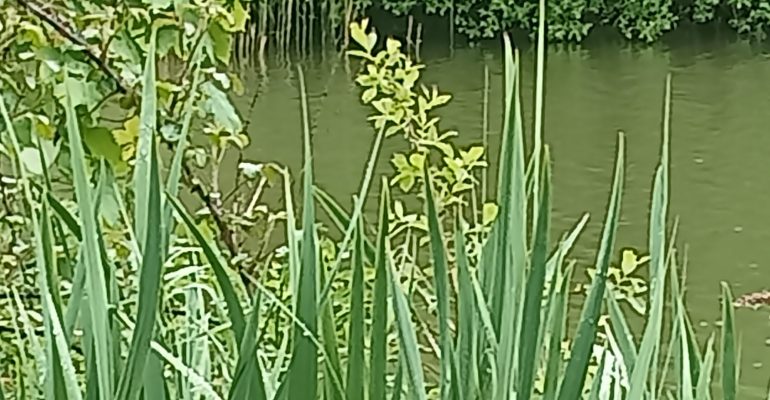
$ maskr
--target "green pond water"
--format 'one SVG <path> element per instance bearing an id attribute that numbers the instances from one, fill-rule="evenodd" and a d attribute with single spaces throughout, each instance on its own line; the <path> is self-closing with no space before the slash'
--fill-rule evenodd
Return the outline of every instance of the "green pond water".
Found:
<path id="1" fill-rule="evenodd" d="M 635 48 L 614 37 L 590 39 L 580 48 L 550 48 L 547 55 L 544 138 L 552 148 L 554 193 L 553 210 L 554 239 L 587 212 L 592 217 L 575 250 L 569 255 L 588 266 L 594 259 L 609 192 L 618 130 L 627 133 L 626 180 L 616 258 L 624 246 L 646 251 L 648 210 L 653 175 L 659 155 L 665 73 L 673 73 L 671 216 L 680 218 L 678 247 L 688 255 L 687 304 L 702 344 L 716 326 L 720 311 L 720 281 L 728 282 L 736 295 L 770 287 L 770 156 L 770 49 L 718 33 L 683 32 L 652 47 Z M 317 59 L 303 63 L 310 99 L 317 183 L 346 204 L 357 190 L 375 133 L 366 120 L 369 110 L 359 102 L 359 91 L 338 58 Z M 484 66 L 490 67 L 489 136 L 493 169 L 497 158 L 502 116 L 502 61 L 498 44 L 457 50 L 451 55 L 443 44 L 423 48 L 424 84 L 436 84 L 454 99 L 440 111 L 442 129 L 458 129 L 461 144 L 481 143 Z M 245 155 L 252 160 L 277 162 L 290 167 L 296 176 L 301 170 L 301 130 L 298 88 L 293 70 L 275 66 L 262 75 L 256 62 L 243 64 L 239 70 L 247 92 L 235 101 L 249 125 L 252 142 Z M 765 399 L 770 372 L 770 320 L 768 311 L 736 310 L 742 356 L 740 399 Z M 527 134 L 531 134 L 533 95 L 534 51 L 528 43 L 522 48 L 523 88 L 522 94 Z M 386 140 L 377 168 L 377 176 L 390 173 L 389 154 L 404 147 L 400 137 Z M 375 183 L 370 192 L 371 200 L 379 190 Z M 376 201 L 369 201 L 367 209 L 374 212 Z"/>

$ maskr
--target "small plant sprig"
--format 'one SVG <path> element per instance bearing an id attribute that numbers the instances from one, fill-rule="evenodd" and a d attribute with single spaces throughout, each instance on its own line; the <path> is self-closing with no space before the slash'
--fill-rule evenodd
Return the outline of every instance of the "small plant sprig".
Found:
<path id="1" fill-rule="evenodd" d="M 374 30 L 368 30 L 368 20 L 364 19 L 359 23 L 351 24 L 351 38 L 361 48 L 348 51 L 348 55 L 363 60 L 362 70 L 355 81 L 363 90 L 361 97 L 362 103 L 373 106 L 374 112 L 369 118 L 376 130 L 383 130 L 387 138 L 401 133 L 409 146 L 409 151 L 394 153 L 390 159 L 395 172 L 390 178 L 390 184 L 398 187 L 405 194 L 416 194 L 421 197 L 425 165 L 428 164 L 436 192 L 440 216 L 445 223 L 450 223 L 453 209 L 460 212 L 470 205 L 476 205 L 473 201 L 480 183 L 476 176 L 479 171 L 488 166 L 485 156 L 485 149 L 481 146 L 458 147 L 450 140 L 459 135 L 457 131 L 439 129 L 439 117 L 430 114 L 436 109 L 449 103 L 451 96 L 440 92 L 436 86 L 430 88 L 418 83 L 423 65 L 414 63 L 402 50 L 402 43 L 394 38 L 387 38 L 384 50 L 375 53 L 378 37 Z M 411 228 L 427 232 L 425 219 L 418 216 L 422 213 L 408 211 L 402 203 L 396 202 L 395 214 L 397 218 L 391 232 L 397 234 Z M 472 212 L 483 214 L 477 225 L 488 226 L 494 219 L 497 208 L 493 203 L 483 204 L 480 211 L 474 206 Z"/>

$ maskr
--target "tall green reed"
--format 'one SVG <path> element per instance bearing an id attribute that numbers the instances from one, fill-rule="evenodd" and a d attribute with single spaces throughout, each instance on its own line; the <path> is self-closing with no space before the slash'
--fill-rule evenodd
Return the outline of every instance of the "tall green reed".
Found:
<path id="1" fill-rule="evenodd" d="M 736 398 L 738 375 L 730 291 L 725 285 L 722 336 L 718 357 L 711 338 L 703 356 L 696 346 L 677 276 L 678 267 L 668 238 L 667 205 L 669 196 L 670 78 L 666 82 L 662 150 L 655 176 L 650 216 L 651 311 L 639 346 L 606 278 L 613 255 L 624 182 L 625 140 L 619 133 L 613 180 L 595 266 L 597 271 L 573 332 L 568 332 L 567 313 L 574 262 L 565 266 L 565 259 L 586 223 L 585 216 L 557 243 L 550 242 L 551 163 L 548 145 L 526 157 L 520 94 L 521 80 L 518 58 L 505 36 L 505 115 L 497 176 L 500 213 L 478 259 L 467 256 L 464 214 L 456 211 L 451 228 L 440 224 L 431 176 L 426 171 L 423 197 L 430 241 L 429 259 L 434 272 L 435 310 L 422 322 L 412 308 L 413 289 L 404 286 L 402 276 L 414 270 L 396 257 L 388 237 L 391 201 L 387 183 L 382 185 L 377 225 L 365 222 L 362 211 L 380 144 L 378 135 L 354 208 L 350 213 L 314 184 L 312 143 L 303 76 L 299 73 L 302 105 L 304 165 L 301 230 L 296 229 L 289 179 L 285 174 L 288 258 L 292 299 L 287 306 L 259 282 L 247 301 L 249 312 L 244 311 L 232 270 L 215 242 L 208 240 L 175 194 L 178 181 L 173 177 L 161 188 L 161 165 L 156 153 L 154 57 L 148 57 L 144 73 L 140 157 L 143 164 L 135 170 L 134 221 L 126 221 L 138 243 L 131 246 L 140 261 L 134 311 L 121 307 L 104 241 L 100 240 L 99 199 L 91 185 L 76 108 L 67 103 L 67 134 L 78 202 L 78 217 L 69 214 L 50 192 L 36 198 L 27 185 L 26 197 L 37 231 L 37 263 L 43 297 L 45 351 L 29 333 L 36 360 L 49 370 L 43 398 L 134 398 L 152 396 L 152 383 L 173 386 L 161 377 L 142 372 L 167 367 L 186 390 L 204 392 L 206 398 L 309 399 L 321 397 L 338 399 L 429 398 L 428 362 L 438 362 L 440 399 L 585 398 L 602 398 L 600 393 L 611 393 L 617 398 L 657 399 L 669 372 L 675 377 L 680 398 L 710 398 L 713 368 L 719 359 L 724 398 Z M 211 271 L 228 314 L 222 323 L 232 337 L 226 350 L 233 363 L 228 366 L 226 392 L 217 393 L 211 380 L 160 343 L 156 315 L 171 223 L 167 216 L 171 208 L 199 247 Z M 315 205 L 329 213 L 344 235 L 342 250 L 352 241 L 352 263 L 333 260 L 330 270 L 352 267 L 351 316 L 345 340 L 336 336 L 332 304 L 325 302 L 335 277 L 320 260 Z M 50 210 L 78 237 L 81 256 L 76 267 L 82 277 L 82 298 L 57 304 Z M 275 365 L 264 365 L 262 304 L 273 304 L 287 320 L 287 339 Z M 670 333 L 678 351 L 672 351 L 674 371 L 659 371 L 666 287 L 670 287 L 674 320 Z M 79 315 L 86 357 L 85 393 L 69 356 L 75 340 L 70 332 Z M 438 326 L 438 361 L 431 361 L 420 346 L 417 321 Z M 375 292 L 369 333 L 362 300 L 367 291 Z M 16 140 L 10 119 L 0 98 L 7 136 Z M 375 273 L 373 289 L 363 284 L 363 272 L 373 266 Z M 454 249 L 448 248 L 444 230 L 453 229 Z M 603 307 L 608 308 L 609 325 L 599 325 Z M 569 337 L 569 356 L 565 361 L 560 344 Z M 539 62 L 536 78 L 542 89 L 544 65 Z M 528 190 L 526 165 L 531 165 L 532 190 Z M 542 140 L 542 127 L 535 130 L 533 141 Z M 537 114 L 542 117 L 542 99 L 536 100 Z M 389 332 L 397 337 L 394 347 L 388 341 Z M 600 332 L 608 339 L 597 341 Z M 121 336 L 132 337 L 124 344 Z"/>

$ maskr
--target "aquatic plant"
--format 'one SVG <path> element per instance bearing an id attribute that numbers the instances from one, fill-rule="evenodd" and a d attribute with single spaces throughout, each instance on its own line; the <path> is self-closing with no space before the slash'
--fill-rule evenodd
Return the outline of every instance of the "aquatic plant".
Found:
<path id="1" fill-rule="evenodd" d="M 427 229 L 427 263 L 396 253 L 390 227 L 396 208 L 388 183 L 381 186 L 379 213 L 375 223 L 362 216 L 372 173 L 369 166 L 350 212 L 315 187 L 311 124 L 302 70 L 298 69 L 303 145 L 300 215 L 296 213 L 290 175 L 283 168 L 242 161 L 239 172 L 250 182 L 247 193 L 256 193 L 269 172 L 275 173 L 283 189 L 286 252 L 259 266 L 281 268 L 287 278 L 276 281 L 270 274 L 242 278 L 221 225 L 192 215 L 178 193 L 185 183 L 179 179 L 190 145 L 176 144 L 168 166 L 159 155 L 165 117 L 156 60 L 161 35 L 151 22 L 139 86 L 138 122 L 121 123 L 123 131 L 138 130 L 135 148 L 125 157 L 130 180 L 118 181 L 104 157 L 86 151 L 85 129 L 91 121 L 78 107 L 82 77 L 64 68 L 61 75 L 63 169 L 50 166 L 40 139 L 29 145 L 41 159 L 39 176 L 21 161 L 23 135 L 7 105 L 8 91 L 0 92 L 3 155 L 12 165 L 14 193 L 20 204 L 15 210 L 30 227 L 30 281 L 7 289 L 10 336 L 3 343 L 15 348 L 13 362 L 3 365 L 0 398 L 95 399 L 178 398 L 186 399 L 445 398 L 603 398 L 654 399 L 666 397 L 709 399 L 715 362 L 712 337 L 703 354 L 695 340 L 684 304 L 677 259 L 668 230 L 670 81 L 666 81 L 661 156 L 655 174 L 649 224 L 649 305 L 640 345 L 636 341 L 608 281 L 623 193 L 626 147 L 623 133 L 619 134 L 613 178 L 592 281 L 574 331 L 567 329 L 567 312 L 574 264 L 566 260 L 585 223 L 583 217 L 562 239 L 551 242 L 551 161 L 540 124 L 534 131 L 535 151 L 525 156 L 518 56 L 504 35 L 505 62 L 503 138 L 497 170 L 497 214 L 483 238 L 479 257 L 471 257 L 466 239 L 472 220 L 461 213 L 447 213 L 440 188 L 442 163 L 426 156 L 419 180 Z M 736 398 L 737 374 L 731 294 L 726 284 L 723 289 L 723 327 L 719 349 L 723 399 Z M 243 140 L 221 98 L 210 93 L 200 115 L 222 112 L 204 134 L 218 146 Z M 427 264 L 433 271 L 429 288 L 436 299 L 423 314 L 415 304 L 419 294 L 411 275 Z M 339 335 L 336 290 L 340 270 L 348 270 L 350 279 L 344 335 Z M 318 225 L 317 206 L 328 212 L 345 236 L 332 244 Z M 184 135 L 199 104 L 191 100 L 182 104 Z M 674 313 L 669 335 L 664 335 L 663 313 L 668 302 Z M 383 57 L 407 65 L 401 52 L 387 50 Z M 56 190 L 57 179 L 74 187 L 74 203 L 69 193 Z M 21 287 L 40 295 L 21 298 Z M 72 276 L 61 273 L 63 264 L 71 266 Z M 536 75 L 542 88 L 543 64 Z M 160 11 L 150 17 L 164 19 L 168 14 Z M 673 388 L 661 384 L 669 379 L 676 383 Z M 541 92 L 534 104 L 542 109 Z M 192 161 L 201 155 L 192 148 Z M 438 98 L 422 93 L 429 102 Z"/>

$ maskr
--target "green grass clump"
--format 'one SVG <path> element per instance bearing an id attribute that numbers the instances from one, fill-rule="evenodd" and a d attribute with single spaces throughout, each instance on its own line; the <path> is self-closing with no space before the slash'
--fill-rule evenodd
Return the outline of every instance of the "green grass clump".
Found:
<path id="1" fill-rule="evenodd" d="M 424 168 L 422 193 L 433 279 L 429 288 L 415 288 L 414 266 L 396 253 L 389 235 L 393 206 L 388 184 L 383 184 L 377 222 L 369 222 L 361 215 L 372 174 L 370 167 L 351 213 L 314 186 L 312 142 L 303 77 L 299 70 L 304 146 L 301 214 L 298 227 L 286 175 L 286 235 L 289 302 L 263 281 L 253 281 L 247 291 L 216 242 L 199 226 L 177 197 L 179 181 L 173 172 L 165 184 L 157 151 L 154 33 L 144 73 L 140 134 L 133 183 L 133 204 L 122 209 L 134 271 L 116 271 L 101 233 L 101 192 L 93 187 L 74 106 L 67 102 L 66 130 L 78 208 L 75 215 L 66 210 L 48 186 L 34 186 L 19 164 L 28 212 L 36 229 L 36 264 L 44 327 L 41 337 L 25 316 L 16 330 L 20 355 L 32 350 L 12 382 L 4 382 L 0 398 L 89 399 L 372 399 L 606 399 L 711 398 L 714 364 L 720 364 L 723 398 L 737 397 L 737 370 L 731 294 L 724 286 L 724 326 L 718 353 L 711 339 L 703 355 L 693 337 L 668 224 L 671 79 L 666 79 L 664 124 L 660 161 L 655 173 L 649 225 L 650 296 L 645 328 L 639 344 L 615 298 L 608 276 L 623 197 L 626 148 L 623 133 L 618 135 L 616 160 L 593 277 L 574 331 L 568 330 L 567 311 L 574 265 L 564 261 L 586 221 L 582 220 L 559 241 L 551 241 L 552 180 L 549 147 L 543 144 L 542 124 L 536 124 L 534 153 L 525 155 L 520 93 L 521 79 L 517 56 L 505 36 L 505 115 L 498 169 L 497 216 L 477 258 L 469 253 L 465 208 L 440 209 L 430 168 Z M 193 283 L 182 292 L 184 326 L 169 324 L 163 317 L 164 281 L 183 272 L 167 259 L 179 235 L 197 245 L 189 265 Z M 65 296 L 60 291 L 53 223 L 63 221 L 79 241 L 75 275 Z M 315 207 L 331 210 L 345 234 L 338 258 L 323 259 Z M 346 267 L 352 276 L 345 333 L 339 336 L 332 290 L 336 272 Z M 0 111 L 5 122 L 4 139 L 18 152 L 14 128 L 1 96 Z M 436 299 L 426 313 L 417 313 L 415 290 L 430 290 Z M 118 273 L 132 274 L 136 286 L 128 292 L 118 289 Z M 542 118 L 543 58 L 537 73 L 538 118 Z M 663 330 L 665 304 L 672 306 L 670 333 Z M 281 331 L 277 348 L 264 340 L 271 332 Z M 27 315 L 23 303 L 18 301 L 14 314 Z M 178 171 L 181 157 L 174 157 L 170 171 Z M 73 86 L 67 86 L 67 98 L 75 95 Z M 451 215 L 449 227 L 439 215 Z M 99 185 L 107 172 L 98 169 Z M 215 354 L 227 362 L 211 363 Z M 341 253 L 352 252 L 349 264 Z M 373 298 L 370 310 L 363 299 Z"/>

